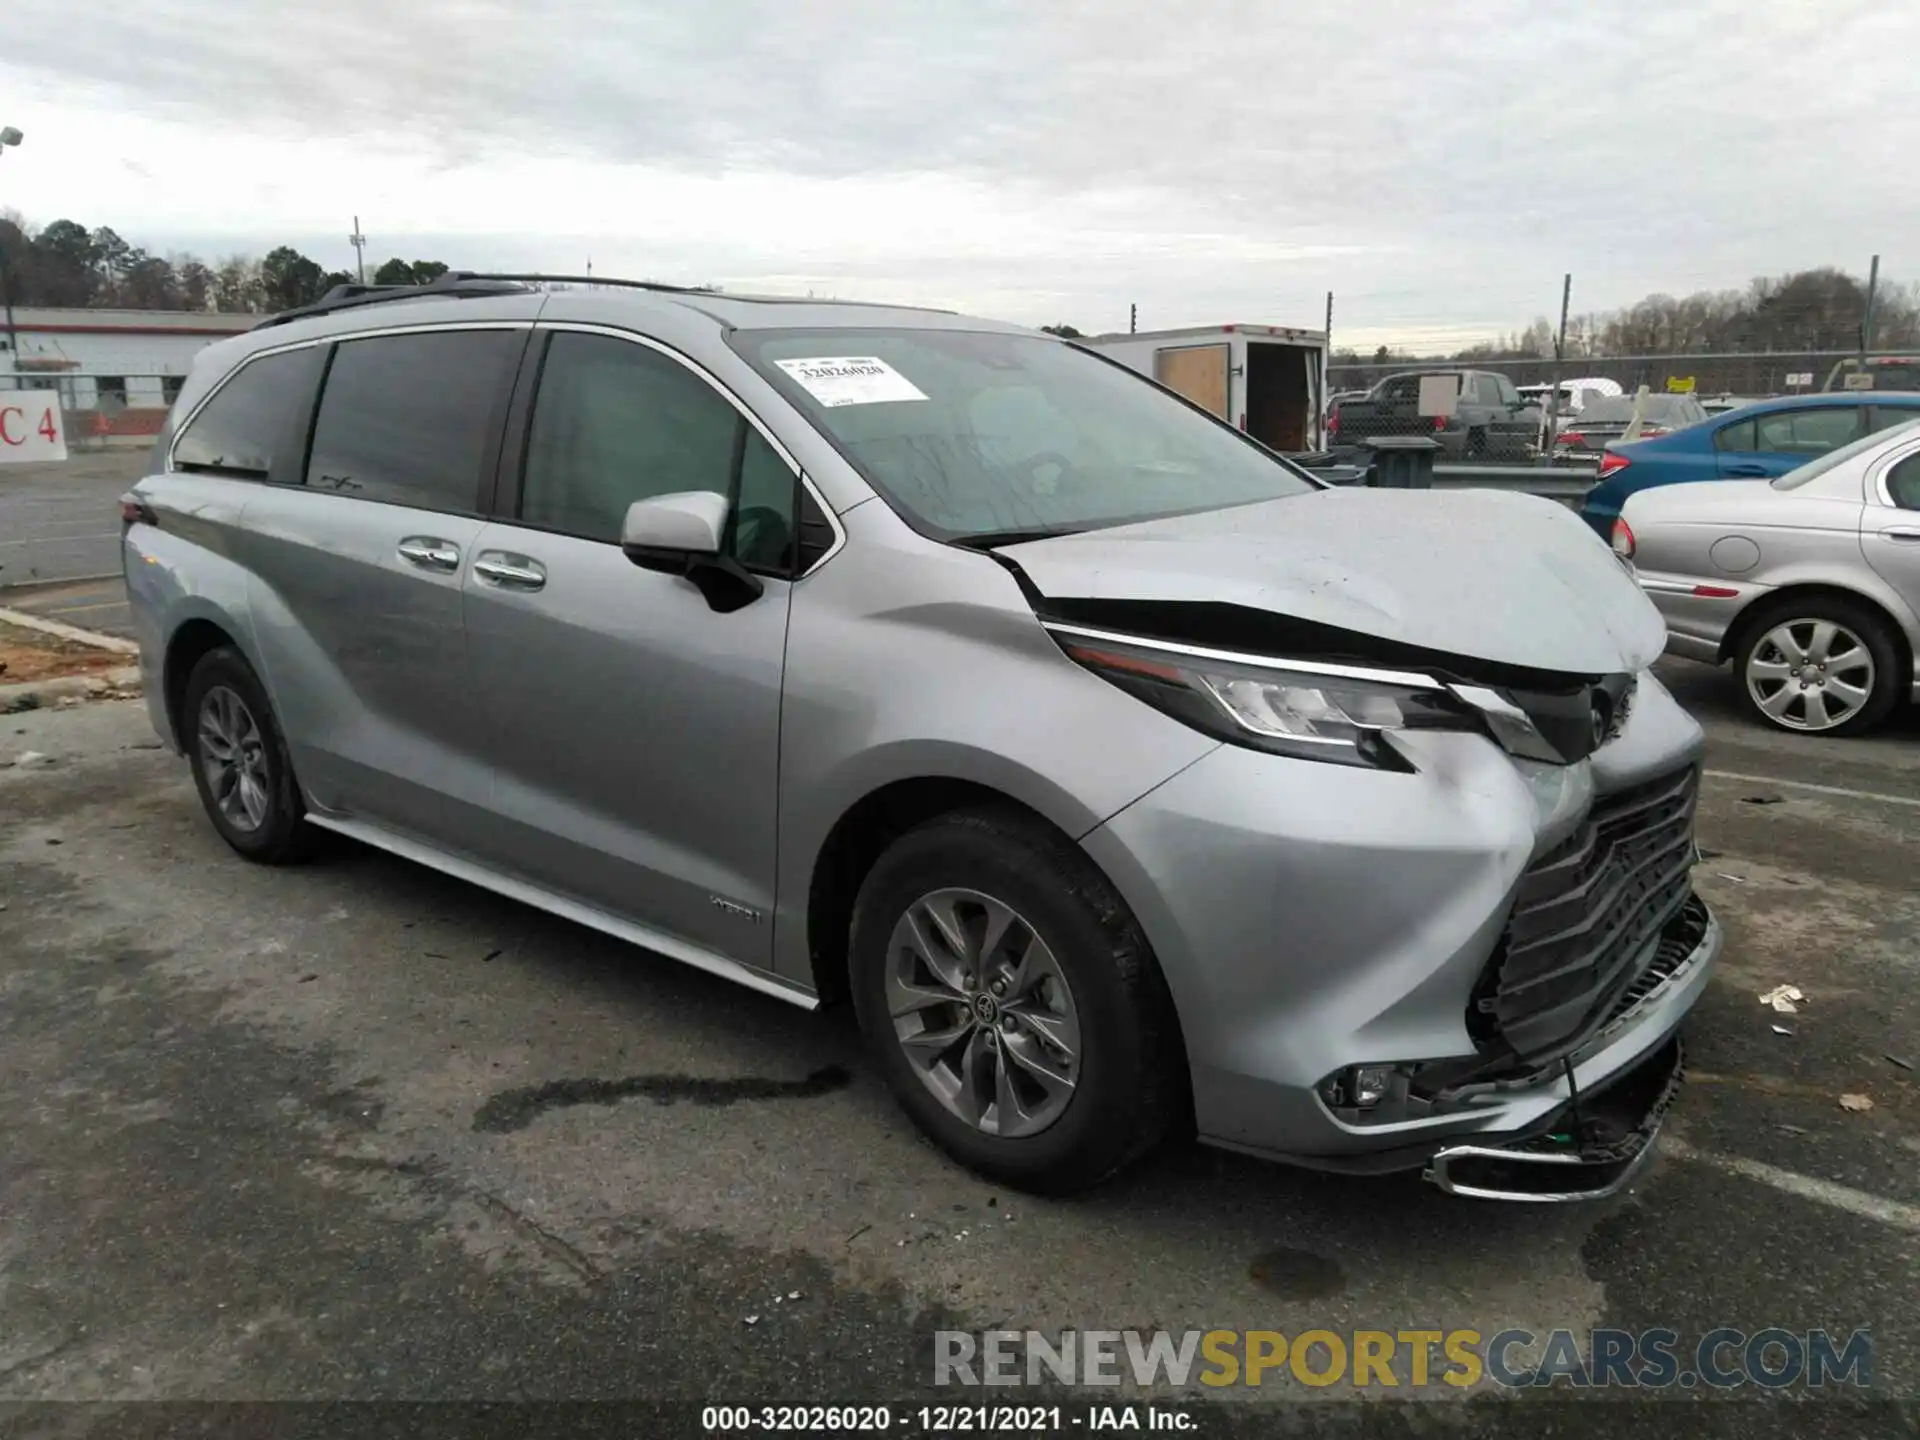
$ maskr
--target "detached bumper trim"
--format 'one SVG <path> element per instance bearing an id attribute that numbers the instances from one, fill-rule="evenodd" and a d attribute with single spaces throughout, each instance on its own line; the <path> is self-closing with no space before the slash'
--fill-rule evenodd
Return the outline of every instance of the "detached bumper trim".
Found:
<path id="1" fill-rule="evenodd" d="M 1601 1095 L 1581 1098 L 1580 1111 L 1597 1111 L 1598 1126 L 1588 1122 L 1589 1136 L 1575 1149 L 1541 1149 L 1542 1132 L 1503 1144 L 1469 1143 L 1442 1148 L 1431 1157 L 1422 1177 L 1444 1192 L 1461 1197 L 1527 1203 L 1575 1203 L 1603 1199 L 1620 1191 L 1637 1177 L 1654 1156 L 1656 1139 L 1685 1075 L 1681 1043 L 1675 1038 Z M 1632 1126 L 1613 1141 L 1590 1133 L 1606 1127 L 1607 1120 Z M 1577 1108 L 1570 1104 L 1554 1118 L 1562 1124 L 1574 1119 Z M 1624 1104 L 1642 1112 L 1631 1121 L 1621 1114 Z M 1644 1098 L 1652 1088 L 1651 1104 Z"/>
<path id="2" fill-rule="evenodd" d="M 1423 1177 L 1444 1192 L 1458 1197 L 1529 1203 L 1576 1203 L 1608 1198 L 1633 1181 L 1655 1153 L 1651 1138 L 1629 1162 L 1599 1167 L 1577 1155 L 1532 1154 L 1483 1146 L 1454 1146 L 1435 1154 Z M 1576 1171 L 1563 1177 L 1570 1182 L 1589 1181 L 1576 1187 L 1535 1191 L 1471 1184 L 1453 1175 L 1453 1166 L 1474 1161 L 1571 1167 Z M 1611 1178 L 1602 1178 L 1595 1171 L 1612 1169 Z M 1558 1179 L 1562 1177 L 1542 1170 L 1542 1179 Z"/>

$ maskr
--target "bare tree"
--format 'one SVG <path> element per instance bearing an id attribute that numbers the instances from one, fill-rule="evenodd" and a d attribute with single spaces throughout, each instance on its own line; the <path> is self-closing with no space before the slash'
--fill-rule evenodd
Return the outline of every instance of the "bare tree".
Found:
<path id="1" fill-rule="evenodd" d="M 223 312 L 236 313 L 259 312 L 264 306 L 258 263 L 252 257 L 234 255 L 221 263 L 215 273 L 213 287 L 216 309 Z"/>

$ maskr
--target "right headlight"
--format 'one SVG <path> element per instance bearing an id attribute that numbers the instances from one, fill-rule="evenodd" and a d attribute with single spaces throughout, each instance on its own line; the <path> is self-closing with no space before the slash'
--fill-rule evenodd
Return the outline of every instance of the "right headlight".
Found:
<path id="1" fill-rule="evenodd" d="M 1385 740 L 1389 732 L 1416 728 L 1485 732 L 1483 719 L 1439 682 L 1424 675 L 1301 662 L 1296 665 L 1090 634 L 1060 628 L 1053 634 L 1070 658 L 1157 708 L 1205 732 L 1232 743 L 1303 759 L 1402 771 L 1412 768 Z"/>

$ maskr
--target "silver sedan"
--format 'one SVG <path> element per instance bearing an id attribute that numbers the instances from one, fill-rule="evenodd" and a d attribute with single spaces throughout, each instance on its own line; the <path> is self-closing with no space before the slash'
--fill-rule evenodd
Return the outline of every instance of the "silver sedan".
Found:
<path id="1" fill-rule="evenodd" d="M 1920 700 L 1914 661 L 1920 650 L 1920 421 L 1869 436 L 1773 480 L 1722 480 L 1659 486 L 1631 495 L 1615 528 L 1612 542 L 1667 620 L 1669 653 L 1718 664 L 1731 662 L 1748 704 L 1759 718 L 1782 729 L 1838 735 L 1860 734 L 1880 724 L 1906 699 Z"/>

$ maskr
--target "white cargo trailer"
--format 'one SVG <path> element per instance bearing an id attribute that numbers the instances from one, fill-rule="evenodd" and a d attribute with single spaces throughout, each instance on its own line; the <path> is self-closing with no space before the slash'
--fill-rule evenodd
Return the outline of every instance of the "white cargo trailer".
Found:
<path id="1" fill-rule="evenodd" d="M 1089 336 L 1080 342 L 1151 378 L 1280 452 L 1320 450 L 1324 444 L 1322 403 L 1326 338 L 1324 332 L 1256 324 L 1227 324 L 1148 332 Z"/>

